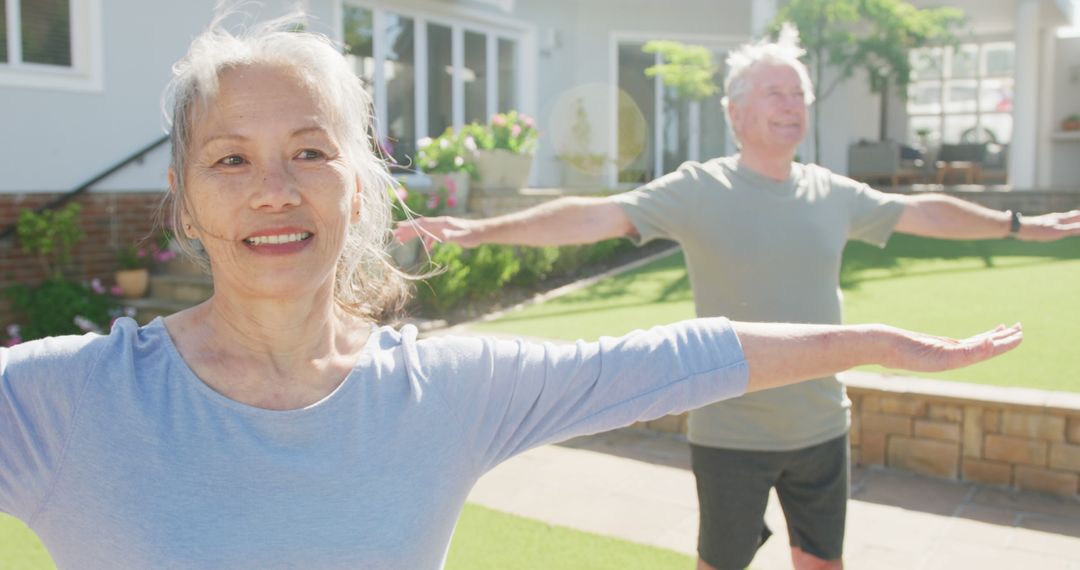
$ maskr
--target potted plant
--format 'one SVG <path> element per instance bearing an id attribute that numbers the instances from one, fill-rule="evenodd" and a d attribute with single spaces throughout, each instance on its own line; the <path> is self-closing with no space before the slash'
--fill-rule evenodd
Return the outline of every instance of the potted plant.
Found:
<path id="1" fill-rule="evenodd" d="M 425 137 L 418 141 L 417 165 L 432 179 L 431 193 L 444 195 L 445 212 L 457 214 L 464 212 L 467 204 L 471 178 L 475 177 L 475 167 L 471 159 L 471 149 L 475 148 L 475 142 L 460 133 L 455 133 L 452 128 L 447 128 L 443 134 L 434 138 Z"/>
<path id="2" fill-rule="evenodd" d="M 164 263 L 175 257 L 175 253 L 167 247 L 167 242 L 163 245 L 159 243 L 162 239 L 152 241 L 148 244 L 142 243 L 130 244 L 118 250 L 117 255 L 118 269 L 115 273 L 115 279 L 121 296 L 128 298 L 139 298 L 145 295 L 149 286 L 150 269 L 157 263 Z"/>
<path id="3" fill-rule="evenodd" d="M 476 146 L 472 152 L 477 176 L 476 188 L 486 190 L 518 190 L 526 185 L 532 164 L 539 133 L 532 118 L 515 110 L 494 115 L 487 125 L 471 124 L 462 129 L 469 147 Z"/>
<path id="4" fill-rule="evenodd" d="M 1062 122 L 1061 127 L 1063 131 L 1075 131 L 1080 130 L 1080 113 L 1074 113 L 1067 116 Z"/>

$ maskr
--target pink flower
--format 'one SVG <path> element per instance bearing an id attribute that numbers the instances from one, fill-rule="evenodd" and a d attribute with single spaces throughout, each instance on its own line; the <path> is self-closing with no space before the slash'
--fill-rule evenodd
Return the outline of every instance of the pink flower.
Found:
<path id="1" fill-rule="evenodd" d="M 113 285 L 110 289 L 110 293 L 114 296 L 121 296 L 123 293 L 123 289 L 118 285 Z"/>
<path id="2" fill-rule="evenodd" d="M 147 251 L 143 248 L 139 248 L 136 253 L 137 258 L 145 258 L 147 255 Z"/>
<path id="3" fill-rule="evenodd" d="M 5 346 L 10 347 L 14 346 L 23 342 L 21 335 L 20 326 L 17 324 L 10 324 L 6 329 L 9 339 L 5 342 Z"/>
<path id="4" fill-rule="evenodd" d="M 164 263 L 170 261 L 176 257 L 176 253 L 170 250 L 159 250 L 154 256 L 155 262 L 160 263 Z"/>
<path id="5" fill-rule="evenodd" d="M 456 181 L 451 177 L 448 176 L 444 178 L 444 186 L 447 188 L 448 192 L 452 194 L 456 193 Z"/>
<path id="6" fill-rule="evenodd" d="M 403 202 L 407 200 L 409 194 L 407 190 L 404 186 L 399 186 L 395 188 L 395 193 L 396 197 L 399 202 Z"/>
<path id="7" fill-rule="evenodd" d="M 447 207 L 452 208 L 456 207 L 458 202 L 457 201 L 456 197 L 454 194 L 450 194 L 447 198 L 446 205 L 447 203 Z"/>
<path id="8" fill-rule="evenodd" d="M 427 201 L 426 206 L 429 210 L 433 210 L 438 207 L 440 202 L 440 196 L 436 193 L 432 193 Z"/>
<path id="9" fill-rule="evenodd" d="M 521 126 L 517 124 L 514 124 L 511 129 L 511 136 L 516 137 L 517 137 L 521 134 L 522 130 Z"/>
<path id="10" fill-rule="evenodd" d="M 522 123 L 528 128 L 533 128 L 535 123 L 533 118 L 529 116 L 524 114 L 520 114 L 519 117 Z"/>
<path id="11" fill-rule="evenodd" d="M 491 122 L 496 126 L 505 126 L 506 122 L 505 115 L 497 114 L 492 117 Z"/>
<path id="12" fill-rule="evenodd" d="M 97 294 L 101 294 L 105 293 L 105 289 L 101 282 L 99 278 L 91 279 L 90 286 L 91 290 Z"/>

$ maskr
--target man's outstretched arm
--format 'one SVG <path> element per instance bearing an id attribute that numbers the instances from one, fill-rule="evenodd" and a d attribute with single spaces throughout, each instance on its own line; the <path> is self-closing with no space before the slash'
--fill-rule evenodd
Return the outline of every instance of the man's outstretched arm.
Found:
<path id="1" fill-rule="evenodd" d="M 1008 327 L 1003 326 L 965 339 L 953 339 L 909 331 L 885 325 L 824 325 L 734 322 L 733 326 L 743 349 L 750 375 L 747 391 L 762 390 L 826 376 L 861 365 L 876 364 L 894 369 L 931 372 L 960 368 L 995 357 L 1018 346 L 1022 340 L 1022 327 L 1018 324 Z"/>
<path id="2" fill-rule="evenodd" d="M 486 219 L 470 219 L 451 217 L 418 218 L 401 222 L 395 228 L 395 236 L 401 243 L 420 236 L 429 247 L 436 240 L 457 243 L 465 247 L 473 247 L 486 243 L 535 246 L 551 246 L 594 243 L 601 240 L 629 235 L 634 232 L 634 227 L 620 206 L 609 198 L 565 197 L 514 213 Z"/>
<path id="3" fill-rule="evenodd" d="M 927 194 L 915 196 L 907 196 L 903 198 L 906 207 L 895 229 L 899 232 L 927 237 L 947 239 L 996 239 L 1010 235 L 1012 216 L 1007 212 L 1003 212 L 945 195 Z M 1022 216 L 1015 238 L 1028 241 L 1051 241 L 1067 237 L 1080 235 L 1080 209 L 1068 212 L 1055 213 L 1038 216 Z"/>

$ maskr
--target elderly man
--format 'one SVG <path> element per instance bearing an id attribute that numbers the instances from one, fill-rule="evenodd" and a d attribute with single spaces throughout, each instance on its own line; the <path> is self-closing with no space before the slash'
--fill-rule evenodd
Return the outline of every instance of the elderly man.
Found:
<path id="1" fill-rule="evenodd" d="M 821 323 L 841 322 L 841 299 L 838 276 L 843 248 L 850 238 L 883 246 L 893 231 L 938 238 L 979 239 L 1010 237 L 1044 242 L 1080 233 L 1080 212 L 1023 217 L 1017 212 L 1000 212 L 942 195 L 905 196 L 886 194 L 815 165 L 792 163 L 806 129 L 812 89 L 796 34 L 788 31 L 779 42 L 746 45 L 729 55 L 725 105 L 729 122 L 741 147 L 738 155 L 683 165 L 680 169 L 631 192 L 603 198 L 568 197 L 513 214 L 489 219 L 428 218 L 398 227 L 397 234 L 402 241 L 423 233 L 426 238 L 453 241 L 467 247 L 487 243 L 534 245 L 582 244 L 623 235 L 641 243 L 658 238 L 674 239 L 684 248 L 698 316 L 726 315 L 739 320 Z M 793 563 L 798 568 L 841 568 L 848 483 L 849 404 L 842 385 L 832 376 L 797 385 L 752 394 L 691 411 L 688 432 L 700 503 L 699 569 L 746 568 L 770 532 L 763 519 L 770 489 L 775 488 L 787 519 Z"/>

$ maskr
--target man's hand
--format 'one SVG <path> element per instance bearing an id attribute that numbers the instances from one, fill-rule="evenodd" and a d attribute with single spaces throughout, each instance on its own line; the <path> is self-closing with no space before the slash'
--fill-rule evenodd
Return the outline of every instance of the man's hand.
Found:
<path id="1" fill-rule="evenodd" d="M 471 238 L 473 222 L 467 219 L 445 216 L 438 217 L 417 217 L 411 220 L 405 220 L 398 223 L 394 230 L 394 236 L 399 242 L 404 243 L 416 238 L 422 238 L 425 249 L 429 249 L 437 242 L 449 242 L 456 243 L 467 248 L 481 244 L 476 240 Z"/>
<path id="2" fill-rule="evenodd" d="M 1018 346 L 1022 340 L 1022 326 L 1018 323 L 1010 327 L 1000 326 L 992 330 L 964 339 L 955 339 L 908 331 L 889 327 L 889 335 L 896 339 L 895 349 L 882 360 L 881 364 L 889 368 L 925 372 L 936 372 L 965 367 L 995 357 Z"/>
<path id="3" fill-rule="evenodd" d="M 1017 239 L 1028 241 L 1045 242 L 1052 241 L 1068 237 L 1080 235 L 1080 209 L 1067 212 L 1055 213 L 1036 216 L 1025 216 L 1021 218 L 1020 230 L 1016 235 Z"/>

